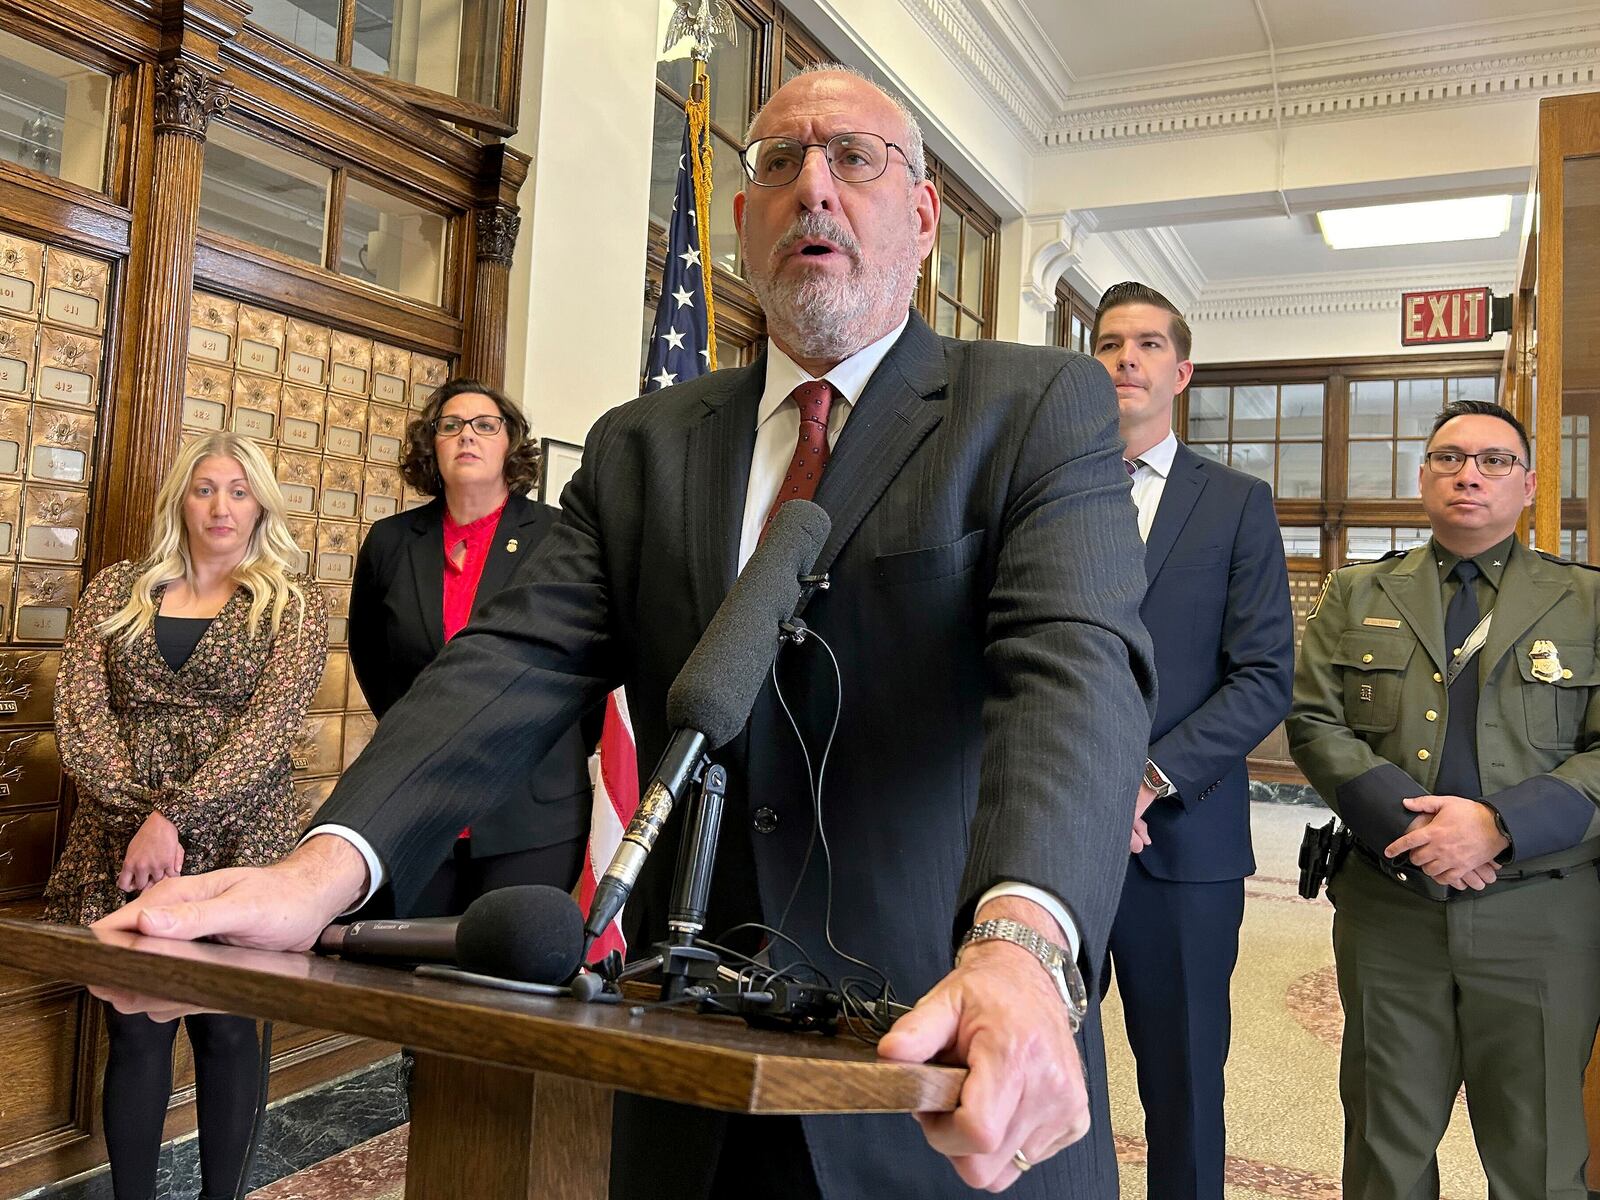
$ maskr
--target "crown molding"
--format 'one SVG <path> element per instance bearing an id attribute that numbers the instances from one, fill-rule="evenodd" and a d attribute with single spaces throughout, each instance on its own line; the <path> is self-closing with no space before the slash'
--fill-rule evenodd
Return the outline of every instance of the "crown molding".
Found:
<path id="1" fill-rule="evenodd" d="M 1189 312 L 1205 285 L 1205 275 L 1175 230 L 1167 226 L 1106 232 L 1100 235 L 1115 256 L 1131 270 L 1131 275 L 1164 294 L 1180 310 Z"/>
<path id="2" fill-rule="evenodd" d="M 1600 81 L 1600 24 L 1576 29 L 1587 39 L 1584 45 L 1427 66 L 1385 70 L 1281 85 L 1276 111 L 1271 84 L 1148 102 L 1116 104 L 1080 109 L 1062 115 L 1045 135 L 1046 151 L 1067 152 L 1116 145 L 1139 144 L 1273 127 L 1280 116 L 1284 126 L 1367 118 L 1397 110 L 1433 109 L 1590 90 Z"/>
<path id="3" fill-rule="evenodd" d="M 1515 287 L 1515 264 L 1501 260 L 1427 269 L 1395 268 L 1366 272 L 1347 272 L 1221 281 L 1207 284 L 1184 310 L 1191 322 L 1327 316 L 1345 314 L 1399 312 L 1401 292 L 1487 285 L 1498 294 L 1507 294 Z"/>
<path id="4" fill-rule="evenodd" d="M 1007 55 L 965 5 L 956 0 L 900 0 L 904 7 L 975 88 L 989 100 L 999 115 L 1025 140 L 1040 144 L 1058 109 L 1037 87 L 1029 84 Z"/>

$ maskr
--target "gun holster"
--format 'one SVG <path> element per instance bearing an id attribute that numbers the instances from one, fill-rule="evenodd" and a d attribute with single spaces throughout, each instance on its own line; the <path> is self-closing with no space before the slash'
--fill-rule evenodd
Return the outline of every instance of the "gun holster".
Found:
<path id="1" fill-rule="evenodd" d="M 1354 835 L 1334 817 L 1324 826 L 1307 825 L 1299 853 L 1299 896 L 1309 900 L 1316 899 L 1325 882 L 1339 870 L 1354 844 Z"/>

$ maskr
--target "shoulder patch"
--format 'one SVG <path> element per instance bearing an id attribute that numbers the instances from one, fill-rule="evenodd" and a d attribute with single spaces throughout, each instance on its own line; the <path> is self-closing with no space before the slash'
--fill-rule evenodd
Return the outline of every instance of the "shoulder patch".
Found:
<path id="1" fill-rule="evenodd" d="M 1383 554 L 1375 559 L 1352 560 L 1342 563 L 1338 569 L 1345 569 L 1362 566 L 1368 566 L 1406 555 L 1411 550 L 1407 549 L 1394 549 Z"/>
<path id="2" fill-rule="evenodd" d="M 1600 571 L 1600 565 L 1574 560 L 1569 560 L 1548 552 L 1536 549 L 1536 554 L 1543 559 L 1554 564 L 1563 566 L 1576 567 L 1593 571 Z"/>

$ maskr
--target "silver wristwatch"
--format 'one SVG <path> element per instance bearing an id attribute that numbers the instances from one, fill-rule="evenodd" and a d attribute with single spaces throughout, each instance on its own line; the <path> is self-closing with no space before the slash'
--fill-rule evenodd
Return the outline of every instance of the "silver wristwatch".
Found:
<path id="1" fill-rule="evenodd" d="M 1153 762 L 1147 758 L 1142 778 L 1145 785 L 1153 791 L 1156 799 L 1163 799 L 1173 794 L 1175 790 L 1174 785 L 1165 778 Z"/>
<path id="2" fill-rule="evenodd" d="M 1079 1031 L 1087 1014 L 1087 993 L 1080 972 L 1063 949 L 1026 924 L 1008 919 L 990 919 L 978 923 L 965 934 L 956 950 L 958 958 L 961 950 L 976 942 L 1002 940 L 1016 944 L 1034 955 L 1052 978 L 1067 1009 L 1072 1033 Z"/>

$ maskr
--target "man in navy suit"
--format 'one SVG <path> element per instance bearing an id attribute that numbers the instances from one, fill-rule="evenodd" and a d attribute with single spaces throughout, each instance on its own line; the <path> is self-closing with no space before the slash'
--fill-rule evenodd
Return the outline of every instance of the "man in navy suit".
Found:
<path id="1" fill-rule="evenodd" d="M 1250 838 L 1246 757 L 1288 713 L 1293 678 L 1293 625 L 1284 555 L 1268 483 L 1200 456 L 1177 439 L 1172 429 L 1174 399 L 1192 377 L 1190 329 L 1171 301 L 1144 284 L 1129 282 L 1113 286 L 1100 302 L 1093 333 L 1093 349 L 1117 385 L 1120 430 L 1143 538 L 1148 589 L 1141 611 L 1156 648 L 1158 703 L 1130 840 L 1132 855 L 1109 946 L 1137 1068 L 1139 1093 L 1146 1115 L 1149 1196 L 1163 1200 L 1222 1200 L 1225 1155 L 1224 1070 L 1230 1035 L 1229 981 L 1236 959 L 1244 901 L 1243 879 L 1255 870 Z"/>

